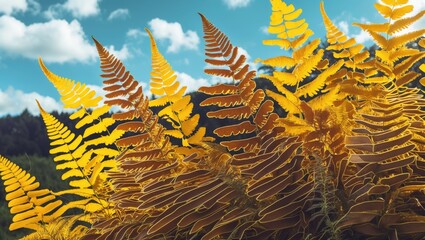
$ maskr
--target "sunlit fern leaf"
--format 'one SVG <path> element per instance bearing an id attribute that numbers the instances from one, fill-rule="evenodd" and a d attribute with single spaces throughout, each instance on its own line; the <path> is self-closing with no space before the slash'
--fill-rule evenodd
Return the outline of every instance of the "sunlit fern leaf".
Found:
<path id="1" fill-rule="evenodd" d="M 297 78 L 298 82 L 302 81 L 304 79 L 308 76 L 311 75 L 312 71 L 316 69 L 318 64 L 320 63 L 324 54 L 324 50 L 320 49 L 317 53 L 311 56 L 307 60 L 302 63 L 297 65 L 292 73 Z"/>
<path id="2" fill-rule="evenodd" d="M 388 31 L 388 27 L 389 27 L 388 23 L 353 23 L 353 26 L 357 26 L 366 31 L 374 37 L 371 32 L 372 32 L 375 34 L 381 33 L 385 33 Z M 383 41 L 381 40 L 377 41 L 380 43 Z"/>
<path id="3" fill-rule="evenodd" d="M 284 109 L 288 112 L 291 113 L 296 113 L 300 112 L 300 110 L 297 104 L 291 101 L 285 96 L 281 94 L 276 93 L 267 89 L 266 91 L 267 95 L 268 96 L 270 97 Z"/>
<path id="4" fill-rule="evenodd" d="M 99 96 L 95 96 L 96 93 L 84 84 L 78 82 L 77 84 L 72 80 L 61 77 L 51 72 L 44 64 L 41 58 L 39 58 L 39 63 L 41 68 L 46 76 L 52 83 L 59 92 L 62 97 L 60 98 L 64 104 L 64 108 L 77 109 L 81 107 L 86 108 L 96 107 L 103 98 Z"/>
<path id="5" fill-rule="evenodd" d="M 407 5 L 400 7 L 396 7 L 384 5 L 379 3 L 375 3 L 375 7 L 381 15 L 385 18 L 389 18 L 392 20 L 396 20 L 413 11 L 413 5 Z"/>
<path id="6" fill-rule="evenodd" d="M 38 231 L 25 236 L 26 237 L 20 238 L 23 240 L 31 240 L 50 239 L 54 238 L 55 239 L 78 239 L 85 235 L 88 230 L 88 226 L 78 225 L 77 224 L 77 221 L 84 220 L 85 216 L 79 215 L 61 217 L 47 224 L 43 225 L 43 227 Z M 74 227 L 76 224 L 78 226 Z"/>
<path id="7" fill-rule="evenodd" d="M 275 57 L 263 60 L 259 59 L 256 60 L 256 62 L 260 62 L 265 65 L 268 65 L 274 67 L 286 68 L 288 69 L 293 67 L 296 63 L 294 59 L 290 57 L 284 56 L 277 56 L 279 57 Z"/>
<path id="8" fill-rule="evenodd" d="M 382 0 L 383 3 L 392 7 L 394 7 L 402 5 L 407 4 L 409 0 Z"/>
<path id="9" fill-rule="evenodd" d="M 335 86 L 337 87 L 334 87 L 328 92 L 315 98 L 310 101 L 309 100 L 309 104 L 313 109 L 318 110 L 323 110 L 329 106 L 332 103 L 338 100 L 341 100 L 341 96 L 338 94 L 340 90 L 340 86 Z"/>
<path id="10" fill-rule="evenodd" d="M 314 52 L 318 47 L 320 43 L 320 39 L 314 39 L 309 43 L 302 47 L 298 49 L 293 52 L 293 59 L 297 62 L 305 60 L 303 59 L 308 59 Z"/>
<path id="11" fill-rule="evenodd" d="M 270 0 L 272 7 L 272 13 L 270 17 L 270 25 L 268 28 L 268 32 L 277 36 L 278 39 L 264 40 L 263 43 L 265 45 L 276 45 L 282 47 L 280 48 L 288 49 L 290 48 L 295 49 L 303 45 L 313 33 L 308 27 L 308 23 L 303 19 L 296 20 L 300 17 L 303 9 L 296 9 L 292 4 L 288 5 L 283 1 L 279 0 Z"/>
<path id="12" fill-rule="evenodd" d="M 404 45 L 409 42 L 414 41 L 419 38 L 425 35 L 425 29 L 419 29 L 419 30 L 411 32 L 391 38 L 388 42 L 388 44 L 387 49 L 390 50 L 396 49 Z"/>
<path id="13" fill-rule="evenodd" d="M 425 10 L 422 10 L 413 16 L 400 19 L 389 25 L 388 34 L 393 35 L 407 28 L 420 19 L 425 15 Z"/>
<path id="14" fill-rule="evenodd" d="M 320 6 L 320 8 L 323 20 L 327 31 L 327 35 L 326 36 L 329 43 L 332 44 L 345 42 L 347 39 L 347 38 L 344 33 L 339 30 L 333 23 L 329 17 L 327 15 L 324 8 L 324 4 L 323 1 L 321 1 Z"/>
<path id="15" fill-rule="evenodd" d="M 50 222 L 46 217 L 50 216 L 56 209 L 62 205 L 62 201 L 57 199 L 48 189 L 39 189 L 40 185 L 36 180 L 36 178 L 15 164 L 4 157 L 0 156 L 0 175 L 4 183 L 6 195 L 5 200 L 9 202 L 10 213 L 14 215 L 11 224 L 9 228 L 11 231 L 23 228 L 31 229 L 38 231 L 42 229 L 42 224 Z"/>
<path id="16" fill-rule="evenodd" d="M 343 60 L 338 61 L 338 62 L 331 66 L 319 75 L 311 82 L 306 84 L 299 88 L 297 92 L 295 94 L 298 96 L 313 96 L 317 94 L 321 89 L 325 85 L 327 78 L 334 74 L 343 66 L 344 62 Z"/>
<path id="17" fill-rule="evenodd" d="M 118 106 L 122 108 L 124 112 L 117 112 L 112 115 L 113 120 L 125 121 L 130 120 L 131 122 L 120 122 L 117 127 L 111 134 L 121 138 L 116 141 L 116 145 L 121 148 L 125 149 L 138 147 L 141 150 L 160 147 L 167 142 L 164 138 L 164 130 L 161 124 L 158 124 L 158 118 L 149 108 L 149 102 L 148 98 L 144 96 L 142 87 L 126 69 L 121 61 L 112 54 L 95 39 L 93 38 L 97 48 L 101 64 L 101 68 L 104 74 L 100 75 L 104 79 L 104 90 L 107 91 L 105 104 L 112 106 Z M 164 105 L 167 103 L 166 99 L 162 98 L 154 101 L 153 105 Z M 131 133 L 130 136 L 117 134 L 121 132 Z M 138 144 L 143 144 L 150 141 L 150 145 L 142 147 Z M 178 95 L 183 95 L 184 89 L 182 87 L 183 92 Z M 158 104 L 158 100 L 164 101 Z M 124 153 L 121 158 L 126 156 Z M 94 141 L 99 141 L 95 139 Z"/>
<path id="18" fill-rule="evenodd" d="M 77 195 L 89 200 L 93 200 L 102 208 L 108 205 L 100 205 L 100 195 L 105 194 L 102 189 L 106 180 L 103 172 L 108 169 L 112 169 L 116 168 L 116 162 L 107 158 L 118 155 L 118 151 L 105 148 L 101 148 L 88 150 L 87 146 L 92 145 L 84 141 L 81 135 L 77 136 L 73 133 L 65 126 L 54 117 L 46 112 L 39 106 L 42 117 L 47 129 L 48 136 L 51 141 L 52 148 L 50 152 L 56 155 L 54 160 L 57 164 L 56 168 L 65 170 L 62 175 L 62 179 L 73 178 L 68 184 L 73 188 L 79 189 L 82 191 L 68 192 L 64 192 Z M 116 141 L 117 137 L 112 134 L 111 136 L 103 136 L 107 138 L 112 137 L 112 142 Z M 81 204 L 71 204 L 66 207 L 77 207 Z M 100 141 L 93 145 L 108 143 L 108 141 Z"/>
<path id="19" fill-rule="evenodd" d="M 173 130 L 166 130 L 164 134 L 177 138 L 182 139 L 182 144 L 187 147 L 188 143 L 192 144 L 201 142 L 204 136 L 199 135 L 203 132 L 199 130 L 195 133 L 196 137 L 191 135 L 198 124 L 199 118 L 191 118 L 192 112 L 194 105 L 191 101 L 191 95 L 183 96 L 184 92 L 187 87 L 183 86 L 179 88 L 180 84 L 175 73 L 170 65 L 158 50 L 156 43 L 152 35 L 148 29 L 146 29 L 151 41 L 152 59 L 152 65 L 151 80 L 150 84 L 152 93 L 157 94 L 157 101 L 160 101 L 165 98 L 167 106 L 158 113 L 158 116 L 166 119 L 172 123 Z M 149 106 L 156 106 L 154 101 L 150 101 Z M 223 63 L 214 63 L 218 65 Z M 200 140 L 197 142 L 194 140 Z"/>

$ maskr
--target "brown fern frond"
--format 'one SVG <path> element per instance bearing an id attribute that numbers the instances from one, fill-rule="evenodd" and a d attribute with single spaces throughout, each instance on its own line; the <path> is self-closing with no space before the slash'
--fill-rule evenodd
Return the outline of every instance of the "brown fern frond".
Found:
<path id="1" fill-rule="evenodd" d="M 246 58 L 242 53 L 239 57 L 238 54 L 238 48 L 233 46 L 230 42 L 227 36 L 223 33 L 209 21 L 204 15 L 200 14 L 202 20 L 204 33 L 205 34 L 204 38 L 206 42 L 205 54 L 208 58 L 205 61 L 213 66 L 225 66 L 229 69 L 219 69 L 215 68 L 205 69 L 205 72 L 208 74 L 230 78 L 236 81 L 243 80 L 248 72 L 249 65 L 245 64 Z"/>
<path id="2" fill-rule="evenodd" d="M 101 66 L 103 73 L 101 77 L 105 79 L 104 82 L 105 85 L 104 90 L 108 92 L 106 95 L 107 99 L 104 103 L 110 106 L 118 106 L 125 109 L 135 108 L 144 100 L 142 87 L 134 78 L 129 71 L 126 71 L 126 69 L 122 62 L 108 51 L 100 42 L 93 38 L 99 55 Z"/>

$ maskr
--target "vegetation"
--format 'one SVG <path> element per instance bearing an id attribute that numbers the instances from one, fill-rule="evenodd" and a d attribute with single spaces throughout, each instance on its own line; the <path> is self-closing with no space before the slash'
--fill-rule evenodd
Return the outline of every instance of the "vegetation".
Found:
<path id="1" fill-rule="evenodd" d="M 158 97 L 150 101 L 143 93 L 141 86 L 119 60 L 94 39 L 99 54 L 106 95 L 105 104 L 99 104 L 102 98 L 85 85 L 59 76 L 49 70 L 40 58 L 41 69 L 59 92 L 65 107 L 77 110 L 68 117 L 72 121 L 68 126 L 40 106 L 41 118 L 46 126 L 55 168 L 68 187 L 56 189 L 33 176 L 40 176 L 5 158 L 0 156 L 0 172 L 5 188 L 5 198 L 13 218 L 9 227 L 11 231 L 25 229 L 32 230 L 22 239 L 367 239 L 423 239 L 425 235 L 425 195 L 424 190 L 425 162 L 424 107 L 423 92 L 408 85 L 424 83 L 425 29 L 398 34 L 424 15 L 423 11 L 412 17 L 404 17 L 414 8 L 405 0 L 385 0 L 374 5 L 378 12 L 389 20 L 385 23 L 356 24 L 371 35 L 378 47 L 371 52 L 342 33 L 327 16 L 323 2 L 320 7 L 327 33 L 326 49 L 320 47 L 321 39 L 310 39 L 313 34 L 305 20 L 300 18 L 302 11 L 280 0 L 271 0 L 272 9 L 269 31 L 276 38 L 263 41 L 265 45 L 278 46 L 292 53 L 258 61 L 270 67 L 269 74 L 259 75 L 273 87 L 257 88 L 256 71 L 251 71 L 245 57 L 216 26 L 201 14 L 204 33 L 207 74 L 229 78 L 229 84 L 202 87 L 198 90 L 205 97 L 196 108 L 191 95 L 184 95 L 186 87 L 180 84 L 171 66 L 162 55 L 149 31 L 152 52 L 151 91 Z M 193 109 L 205 109 L 205 116 L 218 125 L 210 130 L 200 122 L 202 112 Z M 120 106 L 124 111 L 108 115 L 111 106 Z M 409 47 L 416 41 L 420 47 Z"/>

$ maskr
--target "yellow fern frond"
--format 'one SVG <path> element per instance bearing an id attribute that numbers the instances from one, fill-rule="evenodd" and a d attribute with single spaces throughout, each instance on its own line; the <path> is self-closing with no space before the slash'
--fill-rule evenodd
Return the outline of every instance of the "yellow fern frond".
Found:
<path id="1" fill-rule="evenodd" d="M 388 6 L 378 3 L 373 4 L 378 11 L 384 18 L 388 18 L 390 17 L 392 13 L 392 9 Z"/>
<path id="2" fill-rule="evenodd" d="M 14 215 L 13 220 L 9 228 L 11 231 L 23 228 L 31 229 L 37 231 L 42 229 L 42 223 L 47 223 L 51 221 L 51 219 L 46 218 L 55 212 L 55 210 L 62 205 L 62 201 L 57 199 L 48 189 L 39 189 L 40 185 L 36 180 L 36 178 L 15 164 L 4 157 L 0 156 L 0 172 L 1 178 L 4 182 L 6 195 L 6 199 L 9 203 L 10 212 Z"/>
<path id="3" fill-rule="evenodd" d="M 397 33 L 402 30 L 403 30 L 407 28 L 420 19 L 425 15 L 425 10 L 422 10 L 413 16 L 405 18 L 400 19 L 390 24 L 388 31 L 388 34 L 393 35 Z"/>
<path id="4" fill-rule="evenodd" d="M 407 4 L 409 0 L 382 0 L 383 3 L 392 7 L 394 7 L 402 5 Z"/>
<path id="5" fill-rule="evenodd" d="M 286 97 L 284 95 L 278 94 L 267 89 L 266 91 L 267 95 L 268 96 L 275 100 L 283 109 L 290 113 L 296 114 L 294 113 L 299 113 L 300 111 L 299 107 L 291 101 Z"/>
<path id="6" fill-rule="evenodd" d="M 311 82 L 306 84 L 299 88 L 297 92 L 295 94 L 298 96 L 308 96 L 312 97 L 318 93 L 325 84 L 327 80 L 330 76 L 334 74 L 343 66 L 344 62 L 345 61 L 341 60 L 336 63 L 324 71 L 319 75 Z"/>
<path id="7" fill-rule="evenodd" d="M 357 26 L 370 33 L 370 34 L 372 33 L 376 34 L 380 32 L 384 33 L 388 33 L 387 32 L 389 28 L 389 24 L 388 23 L 378 24 L 371 24 L 353 23 L 353 26 Z"/>
<path id="8" fill-rule="evenodd" d="M 302 9 L 296 9 L 292 4 L 288 5 L 282 0 L 270 0 L 272 7 L 272 12 L 270 18 L 270 25 L 268 29 L 269 33 L 276 35 L 278 39 L 268 40 L 264 40 L 262 44 L 269 45 L 275 45 L 279 46 L 284 49 L 293 48 L 293 49 L 297 48 L 307 41 L 309 36 L 310 36 L 314 33 L 309 29 L 309 26 L 305 19 L 298 19 L 302 13 Z"/>
<path id="9" fill-rule="evenodd" d="M 152 57 L 152 63 L 151 82 L 150 84 L 152 93 L 157 94 L 159 98 L 149 103 L 150 106 L 165 105 L 169 105 L 162 109 L 158 114 L 159 117 L 167 118 L 175 129 L 171 130 L 167 130 L 164 132 L 166 135 L 181 139 L 184 146 L 187 146 L 187 143 L 197 143 L 198 138 L 202 139 L 205 135 L 199 136 L 204 132 L 199 130 L 195 133 L 196 137 L 192 136 L 191 135 L 198 124 L 195 117 L 190 119 L 194 106 L 189 95 L 183 96 L 186 86 L 182 86 L 179 90 L 180 83 L 177 81 L 177 77 L 172 68 L 159 51 L 150 30 L 146 29 L 151 41 Z M 218 65 L 225 65 L 226 63 L 218 62 L 220 63 L 214 62 Z M 189 124 L 196 124 L 193 126 L 186 126 Z M 183 129 L 183 124 L 184 126 L 184 132 Z"/>
<path id="10" fill-rule="evenodd" d="M 347 38 L 343 32 L 338 29 L 327 15 L 324 8 L 324 4 L 323 0 L 320 4 L 320 8 L 322 16 L 327 32 L 326 36 L 329 43 L 332 44 L 345 42 L 347 39 Z"/>
<path id="11" fill-rule="evenodd" d="M 72 80 L 61 77 L 51 72 L 44 64 L 41 58 L 39 58 L 39 63 L 42 70 L 51 83 L 52 82 L 55 87 L 59 92 L 61 96 L 61 100 L 64 104 L 64 108 L 78 109 L 78 108 L 82 107 L 87 109 L 93 107 L 97 107 L 99 102 L 102 100 L 102 96 L 96 96 L 96 92 L 85 85 L 78 82 L 76 83 Z"/>
<path id="12" fill-rule="evenodd" d="M 390 50 L 396 49 L 404 45 L 409 42 L 414 41 L 419 38 L 425 35 L 425 29 L 421 29 L 416 31 L 411 32 L 401 35 L 391 38 L 388 42 L 388 44 L 387 49 Z"/>
<path id="13" fill-rule="evenodd" d="M 282 56 L 278 56 L 280 57 L 275 57 L 263 60 L 260 59 L 256 60 L 256 62 L 260 62 L 265 65 L 268 65 L 274 67 L 286 68 L 288 69 L 293 67 L 296 63 L 294 59 L 290 57 Z"/>

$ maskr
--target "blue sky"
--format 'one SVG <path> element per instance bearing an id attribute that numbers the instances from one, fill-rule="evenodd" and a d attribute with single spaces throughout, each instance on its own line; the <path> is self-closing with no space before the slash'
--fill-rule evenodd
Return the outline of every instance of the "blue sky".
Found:
<path id="1" fill-rule="evenodd" d="M 149 93 L 148 85 L 150 68 L 150 48 L 149 41 L 143 29 L 147 27 L 153 32 L 161 51 L 177 73 L 180 81 L 189 86 L 189 90 L 195 90 L 200 86 L 221 81 L 204 74 L 203 69 L 206 65 L 204 61 L 204 48 L 202 26 L 198 12 L 203 13 L 207 18 L 228 35 L 233 44 L 242 48 L 252 62 L 257 58 L 264 58 L 287 54 L 277 47 L 262 46 L 262 40 L 272 37 L 264 31 L 268 25 L 271 10 L 269 0 L 128 0 L 123 1 L 103 0 L 0 0 L 0 116 L 7 114 L 18 114 L 27 107 L 32 114 L 39 114 L 34 101 L 36 97 L 48 111 L 61 109 L 58 93 L 44 76 L 38 66 L 37 57 L 41 56 L 50 70 L 62 76 L 86 83 L 102 93 L 99 63 L 91 37 L 92 35 L 120 58 L 138 81 L 145 85 L 145 92 Z M 355 27 L 350 26 L 352 22 L 384 22 L 372 6 L 376 0 L 325 0 L 325 7 L 328 14 L 340 28 L 350 36 L 367 45 L 371 44 L 369 36 Z M 303 9 L 302 17 L 306 19 L 315 33 L 314 38 L 323 38 L 325 33 L 319 9 L 320 0 L 308 0 L 304 1 L 288 0 L 287 3 L 293 3 L 295 7 Z M 411 0 L 416 12 L 425 8 L 425 0 Z M 423 21 L 412 27 L 421 29 L 425 25 Z"/>

